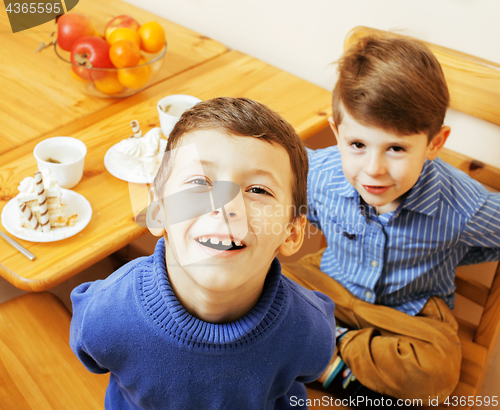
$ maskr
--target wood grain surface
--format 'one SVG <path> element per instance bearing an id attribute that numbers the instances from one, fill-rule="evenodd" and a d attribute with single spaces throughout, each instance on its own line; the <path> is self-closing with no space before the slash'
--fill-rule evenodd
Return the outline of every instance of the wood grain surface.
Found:
<path id="1" fill-rule="evenodd" d="M 27 294 L 3 303 L 0 308 L 0 409 L 29 410 L 76 409 L 94 410 L 103 409 L 105 392 L 109 379 L 109 374 L 97 375 L 87 371 L 70 349 L 69 342 L 70 314 L 61 302 L 49 292 Z"/>
<path id="2" fill-rule="evenodd" d="M 106 171 L 103 159 L 107 150 L 113 145 L 131 134 L 130 122 L 133 118 L 138 120 L 144 132 L 159 125 L 156 103 L 163 97 L 170 94 L 191 94 L 203 100 L 219 96 L 249 97 L 262 102 L 278 112 L 296 128 L 301 136 L 305 138 L 326 127 L 330 109 L 330 92 L 240 52 L 231 51 L 164 81 L 136 95 L 118 102 L 104 109 L 69 123 L 0 156 L 0 211 L 9 200 L 17 195 L 17 187 L 22 179 L 35 173 L 36 165 L 32 152 L 33 148 L 39 140 L 55 135 L 64 135 L 78 138 L 86 144 L 88 149 L 82 181 L 73 189 L 88 199 L 93 209 L 92 220 L 82 232 L 73 237 L 55 243 L 35 243 L 17 240 L 37 256 L 36 261 L 30 261 L 4 241 L 0 241 L 0 275 L 19 288 L 34 291 L 49 289 L 124 246 L 143 234 L 146 230 L 135 223 L 130 200 L 128 183 L 117 179 Z M 294 90 L 292 99 L 289 90 Z"/>
<path id="3" fill-rule="evenodd" d="M 62 65 L 51 47 L 40 52 L 34 53 L 42 41 L 49 43 L 51 39 L 50 34 L 57 29 L 53 21 L 34 28 L 13 34 L 6 13 L 0 13 L 0 28 L 2 44 L 0 55 L 2 62 L 0 69 L 0 86 L 2 93 L 0 104 L 0 154 L 23 144 L 62 125 L 88 115 L 116 103 L 120 99 L 94 97 L 86 95 L 75 85 L 76 81 L 70 75 L 69 68 Z M 225 45 L 120 0 L 86 0 L 81 2 L 71 11 L 89 15 L 97 28 L 103 30 L 107 22 L 113 17 L 120 14 L 129 14 L 142 24 L 154 20 L 159 22 L 165 30 L 168 46 L 163 66 L 153 82 L 157 83 L 228 51 Z"/>

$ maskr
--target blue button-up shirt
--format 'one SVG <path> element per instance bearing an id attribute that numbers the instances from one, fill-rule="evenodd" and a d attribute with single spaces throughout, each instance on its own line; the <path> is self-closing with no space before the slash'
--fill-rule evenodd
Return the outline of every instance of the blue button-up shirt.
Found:
<path id="1" fill-rule="evenodd" d="M 396 211 L 389 214 L 377 215 L 372 207 L 366 204 L 345 177 L 342 168 L 340 154 L 336 145 L 322 150 L 308 150 L 309 160 L 308 191 L 309 221 L 319 226 L 325 235 L 328 245 L 321 260 L 321 270 L 336 280 L 358 298 L 371 303 L 386 305 L 412 315 L 418 314 L 431 295 L 441 297 L 452 309 L 454 304 L 454 279 L 456 266 L 500 259 L 500 194 L 488 192 L 482 185 L 465 174 L 441 160 L 427 161 L 417 182 L 408 193 Z"/>

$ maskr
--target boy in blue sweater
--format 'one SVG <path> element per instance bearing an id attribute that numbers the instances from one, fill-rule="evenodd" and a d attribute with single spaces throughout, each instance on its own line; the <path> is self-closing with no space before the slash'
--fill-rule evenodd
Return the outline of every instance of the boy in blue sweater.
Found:
<path id="1" fill-rule="evenodd" d="M 152 202 L 148 210 L 148 228 L 160 237 L 153 255 L 132 261 L 104 280 L 80 285 L 72 291 L 73 312 L 70 339 L 72 349 L 89 371 L 97 373 L 111 373 L 105 400 L 105 409 L 186 409 L 241 410 L 307 408 L 307 395 L 303 383 L 317 379 L 326 368 L 334 352 L 335 336 L 334 304 L 326 295 L 303 288 L 282 275 L 277 254 L 291 255 L 300 248 L 304 235 L 308 160 L 302 142 L 291 126 L 268 108 L 251 100 L 239 98 L 218 98 L 200 103 L 184 113 L 170 134 L 164 158 L 151 190 Z"/>
<path id="2" fill-rule="evenodd" d="M 453 309 L 456 266 L 500 259 L 500 195 L 491 193 L 467 175 L 437 158 L 450 132 L 443 122 L 449 102 L 448 90 L 439 62 L 426 46 L 416 41 L 402 38 L 365 37 L 347 51 L 339 62 L 339 78 L 333 93 L 333 116 L 329 122 L 339 144 L 322 150 L 309 151 L 308 202 L 308 219 L 322 229 L 327 241 L 326 249 L 302 259 L 299 263 L 283 266 L 283 273 L 307 288 L 321 290 L 336 302 L 335 317 L 347 328 L 339 333 L 336 371 L 347 365 L 335 385 L 348 385 L 353 374 L 357 379 L 348 390 L 358 383 L 376 392 L 404 399 L 422 399 L 426 403 L 429 397 L 443 401 L 454 389 L 460 377 L 461 350 L 457 334 L 458 324 L 449 309 Z"/>

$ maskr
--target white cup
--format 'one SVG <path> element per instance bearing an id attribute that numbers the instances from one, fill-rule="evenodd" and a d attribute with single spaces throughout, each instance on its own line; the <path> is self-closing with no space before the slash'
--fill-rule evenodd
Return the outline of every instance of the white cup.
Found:
<path id="1" fill-rule="evenodd" d="M 69 189 L 77 185 L 83 176 L 84 161 L 87 151 L 86 145 L 81 141 L 75 138 L 69 137 L 54 137 L 42 141 L 35 146 L 34 151 L 34 155 L 40 172 L 45 168 L 49 168 L 53 176 L 61 187 Z"/>
<path id="2" fill-rule="evenodd" d="M 182 113 L 201 101 L 201 100 L 193 96 L 187 95 L 170 95 L 163 98 L 157 103 L 157 108 L 159 116 L 161 129 L 164 136 L 167 138 L 182 114 Z"/>

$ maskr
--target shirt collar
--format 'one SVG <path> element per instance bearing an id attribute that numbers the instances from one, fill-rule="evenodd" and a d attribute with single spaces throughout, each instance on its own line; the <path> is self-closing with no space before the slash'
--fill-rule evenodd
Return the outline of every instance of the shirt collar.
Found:
<path id="1" fill-rule="evenodd" d="M 435 216 L 439 207 L 439 201 L 441 190 L 441 186 L 438 172 L 432 161 L 426 160 L 420 176 L 415 185 L 411 188 L 403 202 L 402 208 L 430 216 Z"/>

